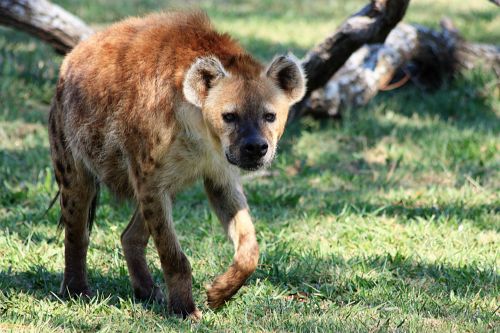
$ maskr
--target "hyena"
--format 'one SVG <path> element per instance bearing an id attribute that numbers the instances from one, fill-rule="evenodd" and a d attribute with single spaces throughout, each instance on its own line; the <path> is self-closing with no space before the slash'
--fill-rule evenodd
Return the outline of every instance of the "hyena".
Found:
<path id="1" fill-rule="evenodd" d="M 134 293 L 137 298 L 166 301 L 169 311 L 177 315 L 199 317 L 200 313 L 193 302 L 191 267 L 176 237 L 172 216 L 173 197 L 180 191 L 198 179 L 202 179 L 209 201 L 235 248 L 234 261 L 227 271 L 216 278 L 207 290 L 208 306 L 217 308 L 234 295 L 257 267 L 259 254 L 258 245 L 239 175 L 239 169 L 254 170 L 267 166 L 274 158 L 278 141 L 283 133 L 290 106 L 302 98 L 305 91 L 305 77 L 299 61 L 292 55 L 277 56 L 268 66 L 263 66 L 228 35 L 216 32 L 205 14 L 200 12 L 157 13 L 143 18 L 131 18 L 111 26 L 77 45 L 64 59 L 49 117 L 49 130 L 51 155 L 60 192 L 61 222 L 65 229 L 65 267 L 61 290 L 62 295 L 90 295 L 86 269 L 86 258 L 89 241 L 89 229 L 94 219 L 99 185 L 104 184 L 118 197 L 136 201 L 137 209 L 120 238 Z M 151 235 L 158 252 L 168 291 L 168 299 L 155 284 L 147 266 L 145 249 Z"/>

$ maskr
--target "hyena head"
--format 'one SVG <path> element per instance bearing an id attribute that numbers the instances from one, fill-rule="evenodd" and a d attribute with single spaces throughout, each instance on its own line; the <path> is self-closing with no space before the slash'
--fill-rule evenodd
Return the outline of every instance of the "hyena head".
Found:
<path id="1" fill-rule="evenodd" d="M 207 57 L 199 58 L 192 64 L 185 77 L 183 91 L 186 100 L 200 108 L 208 128 L 216 143 L 220 145 L 220 150 L 226 157 L 229 163 L 236 165 L 245 170 L 256 170 L 271 163 L 275 155 L 278 141 L 283 133 L 288 116 L 289 108 L 303 97 L 305 92 L 305 76 L 299 61 L 292 55 L 276 57 L 267 68 L 261 67 L 252 75 L 245 73 L 240 73 L 237 68 L 230 71 L 225 69 L 221 62 L 215 57 Z"/>

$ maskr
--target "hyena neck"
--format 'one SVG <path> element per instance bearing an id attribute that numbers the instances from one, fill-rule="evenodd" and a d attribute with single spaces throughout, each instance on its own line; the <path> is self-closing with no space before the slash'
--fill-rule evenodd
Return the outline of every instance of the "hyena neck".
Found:
<path id="1" fill-rule="evenodd" d="M 192 152 L 191 155 L 193 168 L 200 168 L 200 174 L 208 174 L 213 173 L 213 168 L 218 169 L 218 174 L 223 170 L 229 171 L 233 167 L 228 163 L 221 147 L 220 141 L 211 135 L 206 123 L 203 117 L 201 109 L 183 101 L 183 105 L 176 110 L 176 119 L 179 125 L 179 140 L 183 142 L 186 146 L 182 148 Z"/>

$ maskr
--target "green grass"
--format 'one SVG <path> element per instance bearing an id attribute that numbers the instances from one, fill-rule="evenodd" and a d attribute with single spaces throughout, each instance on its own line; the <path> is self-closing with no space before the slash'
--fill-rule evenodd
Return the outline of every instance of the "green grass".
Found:
<path id="1" fill-rule="evenodd" d="M 216 313 L 205 307 L 204 285 L 229 265 L 233 252 L 206 201 L 200 183 L 177 199 L 174 215 L 180 241 L 193 266 L 195 299 L 205 314 L 200 324 L 169 317 L 161 306 L 134 302 L 118 237 L 134 210 L 130 205 L 119 205 L 104 191 L 92 236 L 89 257 L 90 282 L 98 295 L 89 301 L 60 299 L 56 296 L 63 267 L 63 242 L 57 231 L 58 207 L 43 215 L 56 190 L 49 160 L 46 118 L 61 59 L 48 47 L 22 33 L 2 28 L 0 32 L 0 330 L 151 331 L 207 330 L 224 331 L 470 331 L 500 331 L 500 196 L 500 93 L 497 78 L 486 72 L 472 71 L 432 94 L 410 87 L 380 95 L 366 107 L 346 112 L 341 121 L 302 120 L 288 129 L 270 177 L 246 179 L 245 187 L 257 228 L 262 255 L 259 268 L 233 301 Z M 364 1 L 245 1 L 201 1 L 220 28 L 231 32 L 261 59 L 270 59 L 275 52 L 293 50 L 302 55 Z M 487 1 L 447 1 L 415 0 L 411 6 L 406 20 L 435 26 L 442 15 L 449 15 L 468 39 L 497 43 L 500 39 L 500 11 Z M 160 1 L 83 1 L 67 0 L 58 2 L 98 27 L 119 18 L 165 7 Z M 156 281 L 163 283 L 156 251 L 150 246 L 148 254 Z"/>

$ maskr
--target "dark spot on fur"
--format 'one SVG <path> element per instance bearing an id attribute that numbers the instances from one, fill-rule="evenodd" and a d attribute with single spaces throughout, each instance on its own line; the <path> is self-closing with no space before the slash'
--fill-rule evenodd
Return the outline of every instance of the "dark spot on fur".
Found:
<path id="1" fill-rule="evenodd" d="M 69 211 L 68 209 L 70 215 L 73 215 L 74 213 L 74 209 L 70 208 L 69 207 Z"/>
<path id="2" fill-rule="evenodd" d="M 54 117 L 50 117 L 50 131 L 52 136 L 55 137 L 56 135 L 56 125 Z"/>
<path id="3" fill-rule="evenodd" d="M 67 239 L 69 243 L 74 243 L 75 241 L 75 237 L 72 231 L 71 233 L 70 230 L 67 234 Z"/>
<path id="4" fill-rule="evenodd" d="M 156 139 L 156 144 L 160 144 L 161 142 L 161 138 L 159 134 L 157 134 Z"/>
<path id="5" fill-rule="evenodd" d="M 175 132 L 173 132 L 170 138 L 170 142 L 172 143 L 175 142 L 175 141 L 177 137 L 177 133 Z"/>
<path id="6" fill-rule="evenodd" d="M 144 209 L 143 211 L 143 215 L 145 219 L 149 219 L 153 217 L 153 213 L 154 214 L 152 210 L 148 209 Z"/>
<path id="7" fill-rule="evenodd" d="M 132 166 L 133 172 L 136 178 L 139 178 L 140 176 L 140 170 L 138 166 Z"/>
<path id="8" fill-rule="evenodd" d="M 167 259 L 165 254 L 161 253 L 160 256 L 160 261 L 163 262 L 167 262 L 166 258 Z"/>
<path id="9" fill-rule="evenodd" d="M 66 207 L 67 205 L 68 200 L 67 199 L 66 195 L 62 194 L 61 197 L 61 205 L 62 207 Z"/>
<path id="10" fill-rule="evenodd" d="M 69 162 L 66 166 L 66 171 L 67 173 L 71 173 L 72 169 L 70 164 Z"/>
<path id="11" fill-rule="evenodd" d="M 59 142 L 58 142 L 60 145 L 62 150 L 64 150 L 65 144 L 65 137 L 63 132 L 61 130 L 59 137 Z"/>
<path id="12" fill-rule="evenodd" d="M 219 201 L 223 201 L 225 195 L 223 187 L 219 186 L 207 178 L 206 180 L 205 178 L 205 185 L 206 189 L 214 199 L 214 200 Z"/>
<path id="13" fill-rule="evenodd" d="M 123 155 L 122 151 L 119 149 L 115 149 L 114 153 L 112 154 L 118 158 L 122 157 Z"/>
<path id="14" fill-rule="evenodd" d="M 150 224 L 146 224 L 146 226 L 150 235 L 152 235 L 152 232 Z"/>
<path id="15" fill-rule="evenodd" d="M 64 187 L 68 188 L 70 186 L 70 182 L 68 178 L 63 175 L 62 179 L 62 183 Z"/>
<path id="16" fill-rule="evenodd" d="M 103 144 L 102 139 L 100 136 L 101 135 L 95 134 L 97 135 L 93 135 L 91 139 L 91 144 L 89 147 L 89 149 L 86 149 L 87 153 L 92 157 L 94 158 L 96 157 L 102 152 L 103 148 Z"/>
<path id="17" fill-rule="evenodd" d="M 53 151 L 56 152 L 60 152 L 62 149 L 57 140 L 58 139 L 54 137 L 54 140 L 51 145 L 51 148 L 53 148 Z"/>
<path id="18" fill-rule="evenodd" d="M 155 231 L 157 235 L 161 234 L 164 228 L 164 224 L 162 223 L 158 223 L 155 228 Z"/>
<path id="19" fill-rule="evenodd" d="M 56 163 L 56 167 L 57 171 L 64 175 L 65 171 L 65 169 L 61 161 L 57 160 Z"/>
<path id="20" fill-rule="evenodd" d="M 101 151 L 102 151 L 103 147 L 103 143 L 100 137 L 98 136 L 94 136 L 93 139 L 93 149 L 97 151 L 97 153 Z"/>
<path id="21" fill-rule="evenodd" d="M 150 195 L 148 195 L 144 197 L 144 203 L 149 204 L 153 203 L 154 201 L 154 197 Z"/>

